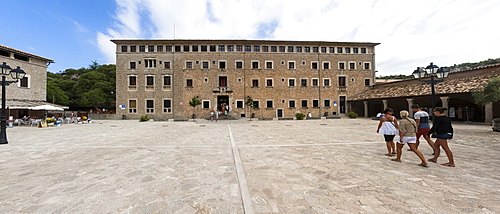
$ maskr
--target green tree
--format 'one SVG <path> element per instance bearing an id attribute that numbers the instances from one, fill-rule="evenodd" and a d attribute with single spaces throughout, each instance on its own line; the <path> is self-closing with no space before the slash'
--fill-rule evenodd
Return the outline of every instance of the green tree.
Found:
<path id="1" fill-rule="evenodd" d="M 105 106 L 106 100 L 107 95 L 99 88 L 96 88 L 86 92 L 83 92 L 80 103 L 84 106 L 93 107 L 96 109 L 100 107 L 101 106 Z"/>
<path id="2" fill-rule="evenodd" d="M 456 64 L 452 66 L 450 66 L 450 70 L 454 71 L 455 70 L 462 70 L 469 69 L 477 67 L 482 66 L 493 64 L 500 63 L 500 58 L 495 58 L 497 59 L 490 59 L 478 62 L 472 63 L 467 62 L 467 63 Z"/>
<path id="3" fill-rule="evenodd" d="M 64 105 L 68 105 L 70 104 L 70 100 L 68 96 L 60 87 L 59 88 L 55 82 L 48 82 L 47 85 L 47 93 L 46 97 L 47 101 L 50 101 L 56 104 Z"/>
<path id="4" fill-rule="evenodd" d="M 99 69 L 100 66 L 98 62 L 94 60 L 95 61 L 91 61 L 93 62 L 89 65 L 89 69 L 91 70 L 95 70 Z"/>
<path id="5" fill-rule="evenodd" d="M 245 104 L 245 105 L 249 107 L 250 111 L 250 115 L 252 110 L 255 106 L 255 103 L 253 99 L 249 96 L 248 96 L 246 101 Z M 252 120 L 252 116 L 250 116 L 250 120 Z"/>
<path id="6" fill-rule="evenodd" d="M 87 68 L 74 69 L 70 68 L 58 73 L 47 72 L 47 101 L 53 101 L 57 104 L 74 106 L 111 109 L 115 107 L 116 101 L 115 97 L 116 85 L 116 65 L 101 65 L 95 61 Z"/>
<path id="7" fill-rule="evenodd" d="M 200 100 L 199 100 L 197 96 L 193 97 L 189 102 L 189 104 L 192 108 L 193 106 L 193 115 L 195 115 L 196 106 L 200 105 L 202 104 Z M 195 117 L 192 118 L 195 119 Z"/>
<path id="8" fill-rule="evenodd" d="M 496 77 L 490 79 L 488 84 L 484 87 L 484 89 L 480 91 L 476 91 L 472 93 L 474 99 L 476 103 L 483 106 L 489 103 L 496 102 L 500 102 L 500 77 Z"/>
<path id="9" fill-rule="evenodd" d="M 76 100 L 76 105 L 98 108 L 110 108 L 114 107 L 115 101 L 115 92 L 116 88 L 115 84 L 116 80 L 115 66 L 105 65 L 99 65 L 94 62 L 87 71 L 82 74 L 78 76 L 78 80 L 76 84 L 74 84 L 72 90 L 75 96 Z"/>

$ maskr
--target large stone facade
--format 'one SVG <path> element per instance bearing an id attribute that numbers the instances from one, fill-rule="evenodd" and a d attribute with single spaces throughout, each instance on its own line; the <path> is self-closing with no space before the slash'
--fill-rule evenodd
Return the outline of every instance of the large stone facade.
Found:
<path id="1" fill-rule="evenodd" d="M 48 64 L 54 62 L 53 60 L 5 46 L 0 45 L 0 63 L 4 62 L 13 69 L 17 68 L 19 66 L 26 74 L 25 79 L 17 83 L 14 83 L 6 87 L 6 100 L 18 100 L 41 101 L 46 101 L 46 81 Z M 13 80 L 10 76 L 6 76 L 7 81 Z"/>
<path id="2" fill-rule="evenodd" d="M 292 118 L 297 112 L 310 113 L 315 117 L 339 115 L 347 112 L 347 97 L 369 90 L 374 81 L 375 63 L 375 54 L 374 47 L 379 43 L 360 43 L 248 40 L 112 40 L 116 45 L 116 61 L 117 67 L 116 78 L 117 114 L 132 119 L 145 115 L 157 120 L 190 118 L 194 112 L 200 117 L 209 116 L 212 110 L 225 104 L 229 106 L 231 116 L 239 117 L 254 115 L 259 118 Z M 250 109 L 244 104 L 249 96 L 259 104 L 256 108 Z M 203 103 L 195 109 L 188 104 L 193 97 L 198 97 Z"/>

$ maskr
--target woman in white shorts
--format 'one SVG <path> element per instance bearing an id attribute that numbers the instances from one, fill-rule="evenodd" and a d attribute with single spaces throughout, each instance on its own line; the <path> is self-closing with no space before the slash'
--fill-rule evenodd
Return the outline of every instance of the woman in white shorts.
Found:
<path id="1" fill-rule="evenodd" d="M 408 118 L 409 112 L 405 110 L 400 112 L 401 119 L 399 126 L 399 142 L 397 142 L 397 158 L 391 159 L 393 161 L 401 162 L 402 148 L 407 143 L 410 148 L 422 161 L 419 166 L 427 167 L 428 165 L 422 153 L 417 149 L 416 140 L 416 132 L 418 131 L 416 123 L 412 118 Z"/>

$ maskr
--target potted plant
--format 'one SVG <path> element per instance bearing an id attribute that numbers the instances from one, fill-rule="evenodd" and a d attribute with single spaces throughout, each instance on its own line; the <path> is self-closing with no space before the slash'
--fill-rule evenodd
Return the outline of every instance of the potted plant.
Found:
<path id="1" fill-rule="evenodd" d="M 149 121 L 148 115 L 145 115 L 140 117 L 139 122 L 144 122 Z"/>
<path id="2" fill-rule="evenodd" d="M 297 120 L 302 120 L 307 116 L 305 114 L 301 113 L 296 113 L 295 116 Z"/>
<path id="3" fill-rule="evenodd" d="M 358 114 L 354 112 L 353 113 L 352 111 L 348 113 L 348 117 L 350 118 L 354 118 L 353 119 L 358 117 Z"/>
<path id="4" fill-rule="evenodd" d="M 54 126 L 54 125 L 56 121 L 55 119 L 51 118 L 46 118 L 47 127 L 48 126 Z"/>
<path id="5" fill-rule="evenodd" d="M 249 96 L 248 95 L 247 100 L 245 103 L 246 106 L 248 106 L 251 114 L 250 118 L 250 122 L 254 116 L 255 115 L 251 113 L 252 109 L 255 107 L 255 104 L 253 99 Z"/>
<path id="6" fill-rule="evenodd" d="M 193 106 L 193 113 L 192 118 L 194 122 L 196 118 L 195 109 L 196 111 L 196 106 L 201 105 L 202 103 L 198 98 L 198 96 L 193 97 L 189 102 L 189 104 L 192 108 Z"/>

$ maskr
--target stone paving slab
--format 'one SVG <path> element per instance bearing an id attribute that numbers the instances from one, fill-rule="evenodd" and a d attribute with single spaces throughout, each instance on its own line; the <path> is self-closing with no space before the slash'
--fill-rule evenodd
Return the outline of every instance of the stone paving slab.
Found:
<path id="1" fill-rule="evenodd" d="M 212 122 L 201 120 L 194 122 L 176 122 L 98 121 L 82 125 L 70 124 L 49 128 L 17 127 L 8 129 L 9 144 L 1 145 L 0 168 L 0 213 L 243 213 L 250 210 L 243 207 L 245 201 L 249 203 L 254 213 L 500 213 L 500 133 L 491 132 L 490 126 L 454 124 L 456 134 L 450 145 L 455 156 L 457 167 L 446 167 L 433 163 L 427 168 L 417 166 L 419 159 L 411 152 L 403 151 L 403 163 L 393 162 L 383 155 L 386 151 L 382 136 L 375 133 L 377 121 L 359 118 L 353 119 L 298 121 L 249 121 L 245 120 Z M 249 191 L 249 199 L 241 195 L 242 178 L 235 172 L 238 161 L 242 165 L 246 187 Z M 423 143 L 420 150 L 430 159 L 431 148 Z M 232 148 L 237 148 L 240 158 L 235 158 Z M 444 152 L 437 162 L 446 163 Z"/>
<path id="2" fill-rule="evenodd" d="M 433 164 L 428 168 L 418 167 L 419 159 L 411 152 L 403 151 L 403 163 L 392 162 L 385 155 L 385 144 L 380 142 L 384 137 L 373 133 L 378 122 L 343 120 L 340 124 L 335 121 L 323 121 L 318 124 L 308 121 L 297 121 L 302 123 L 259 124 L 252 127 L 261 131 L 256 143 L 253 137 L 244 134 L 246 127 L 242 124 L 240 129 L 232 128 L 234 134 L 241 137 L 234 139 L 239 142 L 243 161 L 248 173 L 247 177 L 255 210 L 260 213 L 496 213 L 500 212 L 499 151 L 489 149 L 500 142 L 500 134 L 489 131 L 487 126 L 463 126 L 456 127 L 456 139 L 449 143 L 454 152 L 457 166 L 454 168 Z M 491 142 L 475 142 L 484 143 L 474 147 L 453 143 L 474 139 L 474 136 L 465 136 L 461 133 L 470 133 L 469 128 L 474 128 L 481 137 Z M 429 159 L 433 150 L 427 145 L 422 145 L 421 149 Z M 269 143 L 256 146 L 263 141 L 269 142 L 277 137 L 285 140 L 277 140 L 275 146 Z M 438 162 L 446 163 L 446 156 L 442 156 Z M 486 148 L 480 148 L 483 144 Z"/>

